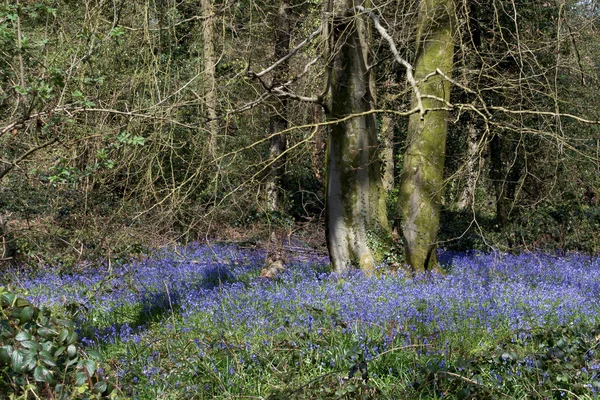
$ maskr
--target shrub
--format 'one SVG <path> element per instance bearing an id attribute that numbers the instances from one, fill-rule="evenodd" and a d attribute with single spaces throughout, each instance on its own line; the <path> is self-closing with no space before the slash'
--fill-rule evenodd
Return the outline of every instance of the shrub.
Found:
<path id="1" fill-rule="evenodd" d="M 107 398 L 116 399 L 121 397 L 114 384 L 102 376 L 108 369 L 100 367 L 102 359 L 99 353 L 93 350 L 84 351 L 78 343 L 78 337 L 72 321 L 54 318 L 48 309 L 40 309 L 0 286 L 0 393 L 7 394 L 13 398 L 26 399 L 31 397 L 38 398 L 66 399 L 83 398 Z"/>

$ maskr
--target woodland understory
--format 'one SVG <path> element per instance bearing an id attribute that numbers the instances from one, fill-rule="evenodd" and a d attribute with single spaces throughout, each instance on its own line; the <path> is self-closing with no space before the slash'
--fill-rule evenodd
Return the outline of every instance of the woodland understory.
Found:
<path id="1" fill-rule="evenodd" d="M 415 271 L 437 268 L 436 249 L 599 251 L 600 147 L 597 89 L 599 79 L 598 4 L 590 0 L 524 1 L 429 0 L 380 2 L 267 0 L 255 1 L 33 1 L 4 1 L 0 7 L 0 254 L 3 264 L 21 265 L 61 264 L 65 269 L 90 260 L 122 261 L 164 245 L 197 241 L 238 243 L 276 249 L 293 238 L 328 252 L 334 271 L 342 272 L 353 266 L 368 271 L 383 263 L 396 268 L 408 265 Z"/>

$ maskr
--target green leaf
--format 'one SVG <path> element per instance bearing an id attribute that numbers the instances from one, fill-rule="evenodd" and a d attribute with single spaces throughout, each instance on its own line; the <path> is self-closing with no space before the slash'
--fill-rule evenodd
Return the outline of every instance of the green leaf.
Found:
<path id="1" fill-rule="evenodd" d="M 104 393 L 107 390 L 108 386 L 106 382 L 102 381 L 95 383 L 93 389 L 94 392 L 100 394 Z"/>
<path id="2" fill-rule="evenodd" d="M 21 323 L 25 323 L 31 321 L 34 317 L 35 312 L 35 308 L 31 306 L 27 306 L 21 311 L 20 320 Z"/>
<path id="3" fill-rule="evenodd" d="M 78 336 L 76 332 L 72 331 L 68 334 L 67 340 L 67 344 L 72 344 L 74 343 L 78 340 Z"/>
<path id="4" fill-rule="evenodd" d="M 54 352 L 54 356 L 57 357 L 58 357 L 64 353 L 66 349 L 66 346 L 61 346 Z"/>
<path id="5" fill-rule="evenodd" d="M 20 373 L 24 370 L 24 359 L 23 354 L 19 351 L 17 350 L 12 352 L 11 357 L 12 370 L 15 372 Z"/>
<path id="6" fill-rule="evenodd" d="M 37 366 L 34 370 L 34 380 L 38 382 L 45 382 L 50 383 L 52 380 L 52 376 L 50 371 L 46 368 L 42 366 Z"/>
<path id="7" fill-rule="evenodd" d="M 90 376 L 94 374 L 96 371 L 96 362 L 88 359 L 89 360 L 84 360 L 83 363 L 84 368 L 85 368 Z"/>
<path id="8" fill-rule="evenodd" d="M 20 332 L 16 335 L 15 340 L 20 341 L 28 341 L 32 339 L 32 335 L 28 332 L 27 331 L 24 331 Z"/>
<path id="9" fill-rule="evenodd" d="M 33 370 L 37 363 L 37 351 L 31 349 L 29 350 L 25 350 L 23 354 L 23 364 L 25 371 L 29 371 Z"/>
<path id="10" fill-rule="evenodd" d="M 24 96 L 25 95 L 27 95 L 28 91 L 28 89 L 23 87 L 19 85 L 15 85 L 14 88 L 17 93 Z"/>
<path id="11" fill-rule="evenodd" d="M 75 378 L 75 382 L 77 386 L 82 386 L 86 384 L 87 382 L 88 377 L 85 372 L 79 371 L 80 372 L 76 372 L 74 378 Z"/>
<path id="12" fill-rule="evenodd" d="M 79 357 L 76 357 L 72 359 L 67 362 L 66 365 L 67 368 L 75 364 L 79 361 Z"/>
<path id="13" fill-rule="evenodd" d="M 125 31 L 123 27 L 116 27 L 110 30 L 109 34 L 112 37 L 119 37 L 124 35 L 125 33 Z"/>
<path id="14" fill-rule="evenodd" d="M 52 337 L 58 335 L 58 332 L 55 330 L 44 327 L 42 327 L 38 329 L 38 335 L 42 337 L 43 338 L 47 339 Z"/>
<path id="15" fill-rule="evenodd" d="M 53 355 L 46 351 L 43 350 L 39 352 L 40 360 L 45 364 L 51 367 L 55 367 L 57 365 L 53 356 Z"/>
<path id="16" fill-rule="evenodd" d="M 40 345 L 37 342 L 29 340 L 24 340 L 26 341 L 22 341 L 21 344 L 24 348 L 28 349 L 32 349 L 37 351 L 40 349 Z"/>
<path id="17" fill-rule="evenodd" d="M 70 359 L 74 358 L 77 354 L 77 349 L 75 345 L 71 344 L 67 347 L 67 355 L 69 359 Z"/>
<path id="18" fill-rule="evenodd" d="M 137 136 L 137 135 L 133 137 L 130 142 L 132 145 L 136 145 L 143 146 L 145 143 L 145 138 L 141 136 Z"/>
<path id="19" fill-rule="evenodd" d="M 52 352 L 54 347 L 55 347 L 55 343 L 52 341 L 46 341 L 41 343 L 40 342 L 41 347 L 41 351 L 42 350 L 49 352 Z"/>
<path id="20" fill-rule="evenodd" d="M 32 305 L 26 299 L 20 298 L 16 298 L 16 299 L 14 302 L 14 306 L 21 308 L 23 308 Z"/>
<path id="21" fill-rule="evenodd" d="M 11 346 L 5 345 L 0 348 L 0 365 L 6 365 L 10 363 L 11 361 L 11 355 L 13 350 Z"/>
<path id="22" fill-rule="evenodd" d="M 90 359 L 95 361 L 100 362 L 104 359 L 103 358 L 100 352 L 96 350 L 90 349 L 91 350 L 87 350 L 87 354 Z"/>
<path id="23" fill-rule="evenodd" d="M 2 301 L 2 305 L 7 306 L 11 306 L 13 305 L 13 301 L 16 299 L 16 295 L 12 293 L 4 292 L 6 293 L 2 293 L 0 297 L 1 297 Z"/>

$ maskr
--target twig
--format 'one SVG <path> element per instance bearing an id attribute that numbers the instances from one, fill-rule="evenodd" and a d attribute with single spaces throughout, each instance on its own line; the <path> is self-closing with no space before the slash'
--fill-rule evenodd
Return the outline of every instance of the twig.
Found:
<path id="1" fill-rule="evenodd" d="M 257 78 L 259 78 L 270 72 L 274 69 L 279 65 L 287 60 L 292 57 L 322 31 L 322 25 L 321 25 L 307 37 L 304 41 L 299 44 L 286 55 L 278 60 L 270 66 L 258 73 L 248 70 L 248 75 Z"/>
<path id="2" fill-rule="evenodd" d="M 381 24 L 378 17 L 371 9 L 367 9 L 362 6 L 357 6 L 352 9 L 368 15 L 371 19 L 375 27 L 379 33 L 387 42 L 394 57 L 397 62 L 405 67 L 407 80 L 414 91 L 417 104 L 417 108 L 422 119 L 424 118 L 425 110 L 422 101 L 422 97 L 416 81 L 413 74 L 413 66 L 401 57 L 393 39 Z"/>
<path id="3" fill-rule="evenodd" d="M 4 176 L 20 163 L 22 161 L 32 154 L 58 141 L 56 138 L 55 138 L 37 147 L 31 149 L 23 154 L 17 159 L 13 162 L 7 163 L 9 165 L 0 171 L 0 182 L 4 177 Z"/>

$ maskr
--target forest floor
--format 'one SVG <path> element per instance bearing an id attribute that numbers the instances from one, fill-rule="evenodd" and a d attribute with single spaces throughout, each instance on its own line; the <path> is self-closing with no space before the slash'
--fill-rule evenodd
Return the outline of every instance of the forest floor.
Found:
<path id="1" fill-rule="evenodd" d="M 446 398 L 467 399 L 594 398 L 600 387 L 600 258 L 576 254 L 561 255 L 488 253 L 440 253 L 440 259 L 448 274 L 411 277 L 382 270 L 371 278 L 355 272 L 343 277 L 330 275 L 327 256 L 295 245 L 297 257 L 289 257 L 285 272 L 271 280 L 258 277 L 265 260 L 264 251 L 243 249 L 238 246 L 197 244 L 157 252 L 142 259 L 123 264 L 59 272 L 58 267 L 32 271 L 13 270 L 4 274 L 2 283 L 39 306 L 49 307 L 54 314 L 76 320 L 82 344 L 99 350 L 125 395 L 141 399 L 211 399 L 215 398 L 280 399 L 381 399 Z"/>

